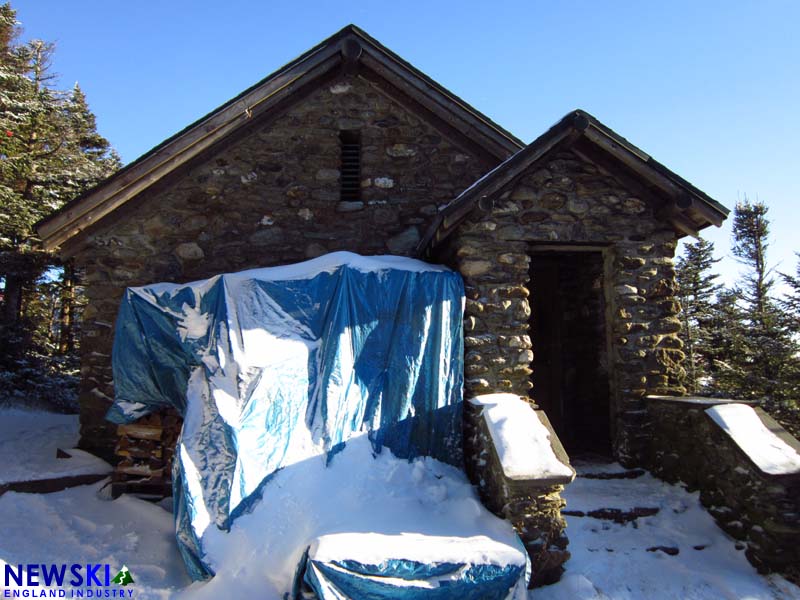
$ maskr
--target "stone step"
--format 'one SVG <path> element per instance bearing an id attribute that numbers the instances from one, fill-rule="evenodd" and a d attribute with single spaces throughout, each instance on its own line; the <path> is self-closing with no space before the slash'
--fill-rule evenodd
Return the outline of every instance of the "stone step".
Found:
<path id="1" fill-rule="evenodd" d="M 43 494 L 57 492 L 72 487 L 96 483 L 108 477 L 108 473 L 104 474 L 91 474 L 67 476 L 45 479 L 25 481 L 11 482 L 0 484 L 0 496 L 9 491 L 21 493 L 41 493 Z"/>
<path id="2" fill-rule="evenodd" d="M 615 472 L 578 473 L 578 477 L 589 479 L 606 480 L 637 479 L 645 474 L 645 470 L 641 469 L 632 469 L 628 470 Z"/>
<path id="3" fill-rule="evenodd" d="M 625 524 L 634 521 L 639 518 L 653 516 L 659 513 L 660 509 L 653 507 L 635 507 L 630 509 L 625 510 L 613 508 L 604 508 L 593 510 L 587 512 L 579 511 L 562 510 L 562 515 L 578 517 L 588 517 L 592 518 L 612 521 L 619 524 Z"/>
<path id="4" fill-rule="evenodd" d="M 678 555 L 680 551 L 679 548 L 670 546 L 654 546 L 646 549 L 647 552 L 662 552 L 670 556 L 674 556 Z"/>

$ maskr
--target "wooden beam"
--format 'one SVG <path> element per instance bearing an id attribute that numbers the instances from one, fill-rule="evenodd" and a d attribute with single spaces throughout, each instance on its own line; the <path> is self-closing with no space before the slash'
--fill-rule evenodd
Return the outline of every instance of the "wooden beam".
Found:
<path id="1" fill-rule="evenodd" d="M 480 139 L 480 144 L 491 150 L 497 158 L 504 159 L 521 149 L 523 146 L 509 139 L 505 133 L 494 127 L 475 111 L 453 97 L 447 96 L 423 79 L 407 71 L 385 55 L 366 46 L 360 60 L 363 65 L 382 77 L 413 98 L 422 105 L 468 137 Z M 475 118 L 470 122 L 460 115 L 469 115 Z"/>
<path id="2" fill-rule="evenodd" d="M 0 484 L 0 496 L 9 491 L 20 493 L 51 493 L 60 491 L 72 487 L 88 485 L 99 482 L 108 477 L 110 473 L 104 474 L 97 474 L 75 475 L 35 480 L 11 482 Z"/>
<path id="3" fill-rule="evenodd" d="M 599 245 L 591 242 L 586 244 L 570 243 L 544 242 L 533 242 L 529 244 L 529 253 L 534 254 L 556 252 L 604 252 L 613 244 Z"/>
<path id="4" fill-rule="evenodd" d="M 697 239 L 700 237 L 697 225 L 687 216 L 682 212 L 676 209 L 674 205 L 667 204 L 656 212 L 656 217 L 667 221 L 679 232 Z"/>
<path id="5" fill-rule="evenodd" d="M 714 210 L 706 203 L 690 197 L 690 203 L 683 211 L 689 213 L 693 212 L 698 214 L 699 216 L 717 227 L 721 226 L 725 217 L 718 212 Z"/>
<path id="6" fill-rule="evenodd" d="M 683 196 L 683 190 L 676 184 L 666 177 L 657 172 L 647 164 L 648 155 L 641 152 L 636 152 L 630 147 L 624 146 L 609 138 L 606 134 L 591 125 L 585 132 L 587 138 L 616 157 L 629 168 L 641 177 L 650 181 L 665 192 L 672 198 L 677 198 Z"/>

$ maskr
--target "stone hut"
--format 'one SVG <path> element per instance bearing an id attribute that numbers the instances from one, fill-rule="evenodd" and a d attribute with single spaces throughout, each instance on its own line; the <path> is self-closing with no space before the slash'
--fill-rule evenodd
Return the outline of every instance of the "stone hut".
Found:
<path id="1" fill-rule="evenodd" d="M 464 277 L 467 291 L 465 376 L 467 396 L 494 391 L 514 392 L 532 398 L 544 410 L 567 451 L 612 454 L 625 464 L 641 464 L 647 433 L 644 398 L 649 395 L 683 395 L 679 379 L 683 357 L 673 258 L 678 239 L 712 224 L 720 225 L 729 211 L 583 111 L 574 111 L 521 151 L 483 176 L 438 213 L 418 248 L 423 255 L 455 267 Z"/>
<path id="2" fill-rule="evenodd" d="M 520 141 L 357 28 L 349 26 L 166 141 L 38 225 L 45 247 L 56 248 L 82 272 L 88 300 L 82 330 L 81 447 L 108 458 L 121 457 L 118 474 L 146 480 L 156 489 L 168 474 L 168 463 L 157 448 L 173 428 L 152 422 L 128 432 L 153 442 L 147 449 L 119 447 L 116 428 L 103 418 L 113 394 L 110 359 L 117 308 L 125 288 L 160 281 L 193 281 L 220 273 L 298 262 L 332 251 L 347 250 L 363 254 L 414 255 L 425 229 L 440 209 L 479 177 L 525 146 Z"/>
<path id="3" fill-rule="evenodd" d="M 166 412 L 117 429 L 103 418 L 113 396 L 111 353 L 116 313 L 124 288 L 161 281 L 186 282 L 232 271 L 297 262 L 332 251 L 413 256 L 447 264 L 461 273 L 466 283 L 465 346 L 465 398 L 496 392 L 514 392 L 538 408 L 539 418 L 555 431 L 552 441 L 558 454 L 586 452 L 612 454 L 626 464 L 646 464 L 654 454 L 646 443 L 652 429 L 647 396 L 680 396 L 681 348 L 673 259 L 678 239 L 724 221 L 729 211 L 586 113 L 574 110 L 530 145 L 525 144 L 356 27 L 349 26 L 161 144 L 37 226 L 43 245 L 75 263 L 89 298 L 82 329 L 81 447 L 115 461 L 114 493 L 131 492 L 156 498 L 166 493 L 179 418 Z M 555 579 L 567 556 L 559 492 L 570 479 L 520 487 L 497 476 L 478 414 L 468 408 L 465 425 L 467 471 L 479 482 L 486 505 L 515 524 L 535 562 L 540 583 Z"/>

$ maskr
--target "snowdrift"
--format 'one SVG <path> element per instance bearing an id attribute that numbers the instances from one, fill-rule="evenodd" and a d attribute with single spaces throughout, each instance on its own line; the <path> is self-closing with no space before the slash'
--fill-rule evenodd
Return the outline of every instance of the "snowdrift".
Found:
<path id="1" fill-rule="evenodd" d="M 164 405 L 176 407 L 185 419 L 172 473 L 178 546 L 194 579 L 208 578 L 224 563 L 225 535 L 237 519 L 260 509 L 277 511 L 265 520 L 282 519 L 281 509 L 265 501 L 281 487 L 280 480 L 297 482 L 285 503 L 308 501 L 307 477 L 291 477 L 324 463 L 334 469 L 350 438 L 367 437 L 372 452 L 359 462 L 405 459 L 404 463 L 425 457 L 461 466 L 462 339 L 463 286 L 459 275 L 441 267 L 399 257 L 364 257 L 338 252 L 302 264 L 228 274 L 189 284 L 157 284 L 126 290 L 117 321 L 113 360 L 116 399 L 107 417 L 117 423 L 131 422 Z M 302 576 L 321 598 L 338 598 L 343 589 L 392 588 L 388 597 L 413 598 L 445 585 L 453 592 L 474 588 L 479 598 L 505 598 L 524 576 L 526 555 L 510 529 L 481 508 L 472 512 L 472 551 L 437 559 L 424 542 L 388 538 L 374 547 L 382 552 L 346 556 L 365 543 L 334 536 L 353 530 L 353 505 L 330 506 L 327 489 L 315 489 L 315 506 L 296 527 L 305 533 L 282 550 L 296 562 L 295 594 Z M 451 545 L 464 527 L 464 510 L 453 516 L 453 525 L 437 543 L 443 549 Z M 340 486 L 358 485 L 347 478 L 367 471 L 351 467 L 340 472 Z M 412 529 L 395 533 L 425 536 L 426 531 Z M 392 524 L 392 518 L 375 520 L 375 528 Z M 359 527 L 360 536 L 383 532 Z M 272 581 L 277 591 L 287 582 Z"/>

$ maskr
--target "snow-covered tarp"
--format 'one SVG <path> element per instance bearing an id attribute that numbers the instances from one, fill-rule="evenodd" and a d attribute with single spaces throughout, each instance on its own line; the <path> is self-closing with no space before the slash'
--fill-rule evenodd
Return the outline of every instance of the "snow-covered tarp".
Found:
<path id="1" fill-rule="evenodd" d="M 347 533 L 322 536 L 316 540 L 309 550 L 305 579 L 321 600 L 337 600 L 343 596 L 354 599 L 387 597 L 385 590 L 394 588 L 397 597 L 407 600 L 457 599 L 462 600 L 505 600 L 513 595 L 521 599 L 527 597 L 524 581 L 520 581 L 520 575 L 525 563 L 519 548 L 485 538 L 436 536 L 416 534 L 391 535 Z M 398 556 L 418 556 L 417 560 L 397 559 Z"/>
<path id="2" fill-rule="evenodd" d="M 308 461 L 334 462 L 350 438 L 367 434 L 374 454 L 385 447 L 403 460 L 426 456 L 455 465 L 461 464 L 462 337 L 463 285 L 459 275 L 441 267 L 399 257 L 362 257 L 348 253 L 334 253 L 301 264 L 228 274 L 189 284 L 157 284 L 126 290 L 117 321 L 113 360 L 116 399 L 107 417 L 117 423 L 130 422 L 161 406 L 175 406 L 185 419 L 176 454 L 173 482 L 179 545 L 193 578 L 203 578 L 215 573 L 213 557 L 208 556 L 204 539 L 215 530 L 229 531 L 233 522 L 271 494 L 270 482 L 279 473 L 303 469 Z M 321 506 L 327 503 L 324 492 L 316 499 Z M 396 556 L 395 560 L 414 560 L 413 556 Z M 515 565 L 517 579 L 525 568 Z"/>

